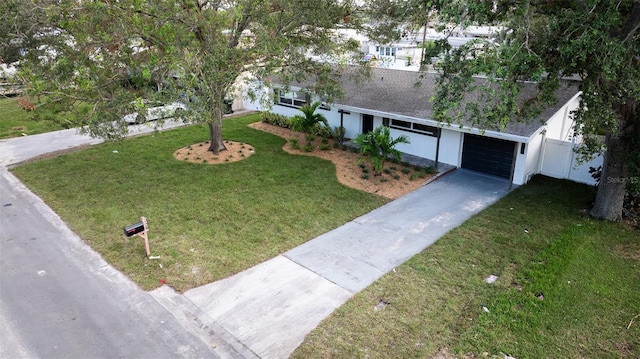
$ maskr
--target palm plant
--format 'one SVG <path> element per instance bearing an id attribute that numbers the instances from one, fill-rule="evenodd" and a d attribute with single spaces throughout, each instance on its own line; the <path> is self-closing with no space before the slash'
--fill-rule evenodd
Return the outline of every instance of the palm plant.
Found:
<path id="1" fill-rule="evenodd" d="M 376 176 L 382 173 L 384 165 L 384 161 L 390 156 L 397 160 L 401 160 L 401 152 L 394 147 L 400 143 L 411 143 L 406 135 L 402 135 L 394 139 L 391 138 L 390 129 L 385 126 L 380 126 L 371 131 L 371 132 L 358 134 L 353 141 L 360 146 L 360 151 L 363 155 L 369 153 L 369 158 L 373 165 Z"/>
<path id="2" fill-rule="evenodd" d="M 295 115 L 290 119 L 292 130 L 302 132 L 307 134 L 307 145 L 310 145 L 313 138 L 313 132 L 316 127 L 321 124 L 327 127 L 329 126 L 328 122 L 325 116 L 319 113 L 315 113 L 316 109 L 322 104 L 318 101 L 310 105 L 306 104 L 299 109 L 302 113 L 302 115 Z"/>

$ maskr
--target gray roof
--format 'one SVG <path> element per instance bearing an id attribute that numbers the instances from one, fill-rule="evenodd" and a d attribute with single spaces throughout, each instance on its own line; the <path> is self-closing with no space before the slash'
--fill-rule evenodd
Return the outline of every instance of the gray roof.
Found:
<path id="1" fill-rule="evenodd" d="M 394 69 L 372 68 L 371 77 L 357 81 L 349 74 L 356 70 L 348 67 L 345 74 L 339 78 L 344 91 L 344 98 L 334 100 L 334 104 L 353 107 L 420 119 L 432 120 L 431 112 L 433 107 L 430 99 L 435 93 L 436 73 L 424 73 Z M 572 83 L 567 83 L 557 93 L 557 103 L 543 111 L 537 119 L 527 123 L 511 121 L 506 129 L 494 128 L 484 128 L 484 130 L 491 130 L 525 137 L 529 137 L 537 131 L 541 125 L 560 109 L 568 101 L 578 93 L 578 88 Z M 522 98 L 528 98 L 534 95 L 537 87 L 535 83 L 525 83 L 522 93 Z"/>

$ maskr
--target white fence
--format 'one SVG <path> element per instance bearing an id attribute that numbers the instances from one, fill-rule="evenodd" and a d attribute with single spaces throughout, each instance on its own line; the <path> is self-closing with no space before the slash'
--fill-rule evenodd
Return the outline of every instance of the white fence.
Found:
<path id="1" fill-rule="evenodd" d="M 578 165 L 576 158 L 577 156 L 573 149 L 581 145 L 552 139 L 545 139 L 545 143 L 543 144 L 541 164 L 540 165 L 540 173 L 547 176 L 563 179 L 568 179 L 576 182 L 594 185 L 595 181 L 589 172 L 590 167 L 596 168 L 602 165 L 603 161 L 603 156 L 599 155 L 591 161 Z"/>

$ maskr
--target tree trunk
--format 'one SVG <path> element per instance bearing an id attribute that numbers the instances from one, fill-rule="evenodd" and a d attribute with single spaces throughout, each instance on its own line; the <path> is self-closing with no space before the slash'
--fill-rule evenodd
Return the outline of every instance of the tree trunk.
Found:
<path id="1" fill-rule="evenodd" d="M 623 206 L 626 187 L 627 167 L 625 161 L 624 145 L 622 136 L 608 134 L 606 140 L 607 150 L 605 154 L 602 171 L 594 205 L 590 213 L 592 217 L 614 221 L 618 221 L 622 219 Z"/>
<path id="2" fill-rule="evenodd" d="M 216 156 L 221 151 L 227 150 L 224 144 L 222 134 L 222 119 L 218 118 L 212 122 L 208 122 L 208 125 L 210 133 L 210 145 L 207 151 L 212 151 Z"/>

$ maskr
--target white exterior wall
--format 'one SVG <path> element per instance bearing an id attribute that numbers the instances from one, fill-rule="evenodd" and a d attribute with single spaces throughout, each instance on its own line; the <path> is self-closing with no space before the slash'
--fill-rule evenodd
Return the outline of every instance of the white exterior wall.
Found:
<path id="1" fill-rule="evenodd" d="M 603 156 L 599 156 L 588 162 L 581 165 L 577 165 L 576 156 L 574 149 L 575 146 L 580 146 L 569 142 L 550 139 L 546 139 L 543 148 L 539 172 L 544 175 L 556 178 L 567 179 L 577 182 L 594 185 L 595 181 L 589 172 L 590 167 L 598 168 L 603 162 Z"/>
<path id="2" fill-rule="evenodd" d="M 399 144 L 395 147 L 401 152 L 433 160 L 435 160 L 435 154 L 437 143 L 437 138 L 435 137 L 409 132 L 391 128 L 390 130 L 392 139 L 404 135 L 409 139 L 410 143 L 408 144 Z"/>
<path id="3" fill-rule="evenodd" d="M 441 134 L 439 154 L 439 162 L 459 167 L 461 163 L 462 157 L 462 145 L 463 133 L 446 129 L 442 129 Z"/>
<path id="4" fill-rule="evenodd" d="M 529 143 L 526 144 L 525 155 L 526 156 L 524 170 L 522 178 L 522 183 L 517 184 L 523 184 L 529 181 L 531 177 L 539 172 L 539 165 L 542 153 L 542 149 L 544 140 L 544 135 L 538 134 L 529 139 Z"/>
<path id="5" fill-rule="evenodd" d="M 570 116 L 571 111 L 575 110 L 579 104 L 579 93 L 570 100 L 552 116 L 546 121 L 545 126 L 546 133 L 545 134 L 546 138 L 564 141 L 571 141 L 573 133 L 573 121 Z"/>

